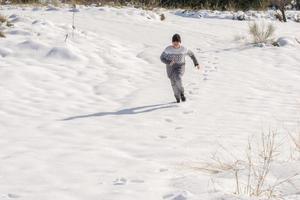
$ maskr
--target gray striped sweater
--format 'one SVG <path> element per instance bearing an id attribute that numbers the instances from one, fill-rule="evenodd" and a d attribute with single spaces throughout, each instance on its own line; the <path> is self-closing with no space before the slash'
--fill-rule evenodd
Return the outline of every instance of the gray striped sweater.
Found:
<path id="1" fill-rule="evenodd" d="M 168 46 L 163 52 L 160 57 L 161 61 L 167 66 L 167 73 L 169 78 L 171 78 L 174 76 L 183 75 L 185 70 L 185 57 L 187 56 L 191 57 L 192 60 L 195 66 L 199 65 L 198 64 L 198 62 L 193 52 L 185 47 L 183 46 L 177 49 L 172 46 Z M 170 64 L 173 60 L 175 63 L 171 66 Z"/>

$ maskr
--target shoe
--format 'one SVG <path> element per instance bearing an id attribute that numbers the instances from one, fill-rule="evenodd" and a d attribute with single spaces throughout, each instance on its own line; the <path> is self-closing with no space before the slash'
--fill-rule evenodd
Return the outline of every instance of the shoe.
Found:
<path id="1" fill-rule="evenodd" d="M 184 94 L 181 94 L 181 98 L 182 102 L 185 102 L 186 100 L 186 96 L 185 98 Z"/>
<path id="2" fill-rule="evenodd" d="M 180 98 L 175 96 L 177 104 L 178 103 L 180 103 Z"/>

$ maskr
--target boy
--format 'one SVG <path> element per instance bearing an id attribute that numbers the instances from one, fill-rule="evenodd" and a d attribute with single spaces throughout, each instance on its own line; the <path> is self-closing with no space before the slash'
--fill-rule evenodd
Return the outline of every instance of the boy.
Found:
<path id="1" fill-rule="evenodd" d="M 161 55 L 160 58 L 163 63 L 166 64 L 167 74 L 171 82 L 171 83 L 176 100 L 177 103 L 180 103 L 180 101 L 185 102 L 186 98 L 184 94 L 184 89 L 182 83 L 182 77 L 184 73 L 185 69 L 185 58 L 187 55 L 190 56 L 195 66 L 199 69 L 200 69 L 200 67 L 196 58 L 191 50 L 189 50 L 181 45 L 181 38 L 179 34 L 175 34 L 172 38 L 172 45 L 168 46 Z"/>

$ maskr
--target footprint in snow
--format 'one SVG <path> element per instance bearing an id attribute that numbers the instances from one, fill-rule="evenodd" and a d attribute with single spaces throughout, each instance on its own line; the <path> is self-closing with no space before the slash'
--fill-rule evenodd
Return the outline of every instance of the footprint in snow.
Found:
<path id="1" fill-rule="evenodd" d="M 4 194 L 0 196 L 1 200 L 2 198 L 7 199 L 13 199 L 20 198 L 20 196 L 16 194 L 9 193 L 7 194 L 4 195 Z"/>
<path id="2" fill-rule="evenodd" d="M 123 178 L 119 178 L 113 181 L 113 185 L 126 185 L 127 183 L 127 179 Z"/>
<path id="3" fill-rule="evenodd" d="M 195 111 L 184 111 L 183 114 L 190 114 L 194 112 Z"/>
<path id="4" fill-rule="evenodd" d="M 165 121 L 170 123 L 174 121 L 173 120 L 168 118 L 166 118 Z"/>
<path id="5" fill-rule="evenodd" d="M 183 192 L 171 193 L 163 196 L 163 199 L 172 200 L 187 200 L 188 198 L 189 195 L 190 197 L 190 193 L 186 191 L 181 191 Z"/>
<path id="6" fill-rule="evenodd" d="M 160 171 L 158 172 L 165 172 L 169 170 L 166 168 L 162 168 L 158 170 Z"/>
<path id="7" fill-rule="evenodd" d="M 159 138 L 162 139 L 166 139 L 167 137 L 168 136 L 160 135 Z"/>
<path id="8" fill-rule="evenodd" d="M 131 180 L 130 182 L 135 183 L 144 183 L 146 181 L 138 179 L 133 179 L 135 180 Z"/>
<path id="9" fill-rule="evenodd" d="M 183 127 L 176 127 L 175 130 L 179 130 L 183 129 Z"/>

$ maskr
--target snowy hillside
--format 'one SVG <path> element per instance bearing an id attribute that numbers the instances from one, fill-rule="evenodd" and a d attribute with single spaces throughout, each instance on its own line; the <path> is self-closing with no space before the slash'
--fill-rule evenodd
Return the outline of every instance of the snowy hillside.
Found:
<path id="1" fill-rule="evenodd" d="M 248 22 L 242 21 L 184 17 L 173 11 L 165 11 L 166 21 L 160 21 L 159 13 L 130 8 L 90 7 L 80 7 L 75 14 L 75 30 L 71 29 L 73 13 L 69 8 L 22 8 L 3 6 L 0 10 L 15 26 L 4 29 L 6 37 L 0 39 L 0 199 L 45 200 L 95 200 L 166 200 L 249 199 L 240 195 L 235 195 L 235 180 L 232 172 L 228 171 L 212 174 L 197 169 L 204 162 L 210 162 L 213 153 L 231 154 L 242 160 L 250 137 L 259 138 L 262 131 L 277 130 L 281 143 L 290 144 L 289 132 L 294 134 L 299 129 L 300 111 L 300 45 L 294 38 L 300 38 L 300 24 L 291 21 L 287 23 L 272 22 L 276 25 L 276 37 L 282 37 L 284 46 L 258 48 L 248 43 Z M 174 105 L 174 99 L 164 65 L 160 62 L 159 57 L 174 33 L 182 34 L 183 45 L 194 51 L 203 68 L 200 72 L 194 68 L 189 57 L 184 82 L 188 102 Z M 281 145 L 282 152 L 270 172 L 270 180 L 275 182 L 300 172 L 300 155 L 291 156 L 292 145 Z M 300 177 L 295 177 L 292 182 L 280 185 L 280 195 L 289 200 L 300 199 Z"/>

